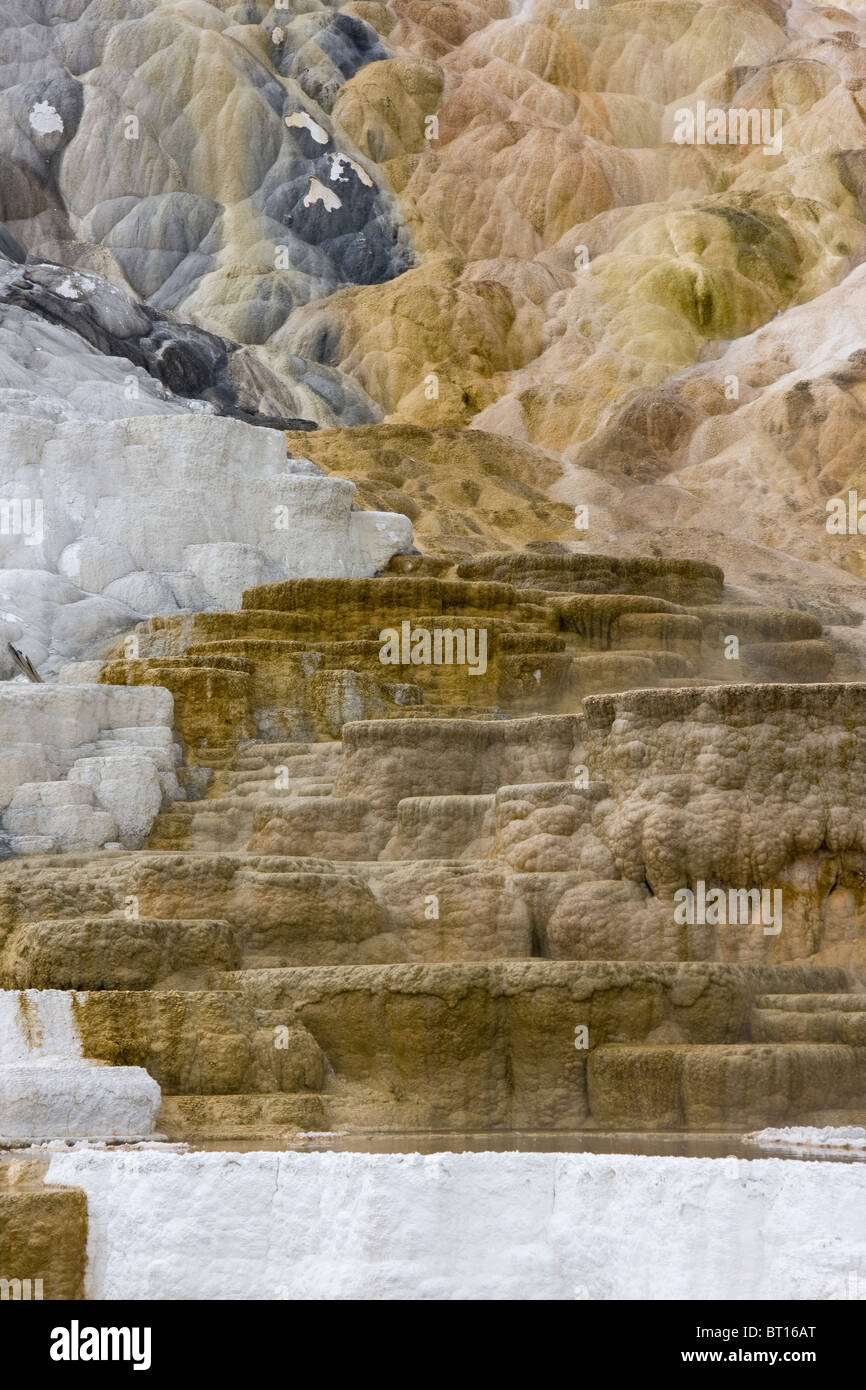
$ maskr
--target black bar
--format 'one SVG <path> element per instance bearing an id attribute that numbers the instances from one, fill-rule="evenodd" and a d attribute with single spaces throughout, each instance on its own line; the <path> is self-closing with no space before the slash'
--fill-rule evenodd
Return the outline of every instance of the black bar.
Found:
<path id="1" fill-rule="evenodd" d="M 466 1335 L 459 1345 L 447 1334 L 441 1307 L 402 1301 L 383 1310 L 366 1301 L 349 1309 L 345 1300 L 331 1304 L 266 1302 L 159 1302 L 3 1303 L 0 1314 L 4 1362 L 54 1380 L 107 1370 L 111 1375 L 174 1375 L 188 1371 L 198 1386 L 211 1374 L 222 1384 L 230 1375 L 273 1375 L 279 1385 L 297 1387 L 300 1374 L 332 1377 L 342 1364 L 366 1380 L 381 1374 L 386 1361 L 389 1378 L 429 1377 L 436 1362 L 453 1382 L 467 1354 L 489 1372 L 500 1363 L 513 1374 L 525 1357 L 537 1374 L 562 1366 L 571 1382 L 657 1371 L 699 1377 L 709 1369 L 738 1376 L 797 1368 L 822 1375 L 851 1370 L 861 1340 L 863 1317 L 858 1301 L 590 1302 L 531 1303 L 516 1321 L 513 1306 L 494 1303 L 448 1304 L 447 1321 Z M 106 1336 L 107 1360 L 86 1359 L 92 1349 L 103 1350 L 103 1342 L 88 1330 L 127 1329 L 128 1341 L 119 1335 L 115 1346 L 128 1360 L 110 1360 L 116 1342 Z M 52 1359 L 51 1350 L 70 1354 L 77 1347 L 79 1360 Z"/>

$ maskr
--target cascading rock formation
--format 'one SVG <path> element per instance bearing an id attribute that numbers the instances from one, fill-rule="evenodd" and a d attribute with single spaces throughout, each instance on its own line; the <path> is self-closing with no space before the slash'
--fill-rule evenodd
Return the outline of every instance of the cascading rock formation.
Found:
<path id="1" fill-rule="evenodd" d="M 829 1298 L 866 1256 L 861 1129 L 866 1119 L 866 224 L 866 21 L 857 9 L 777 0 L 280 0 L 30 2 L 0 6 L 0 1075 L 0 1290 L 30 1279 L 52 1298 Z M 723 1148 L 758 1134 L 746 1195 L 725 1175 Z M 670 1255 L 649 1286 L 664 1227 Z M 41 677 L 29 683 L 10 642 Z M 352 1258 L 332 1255 L 338 1226 Z"/>

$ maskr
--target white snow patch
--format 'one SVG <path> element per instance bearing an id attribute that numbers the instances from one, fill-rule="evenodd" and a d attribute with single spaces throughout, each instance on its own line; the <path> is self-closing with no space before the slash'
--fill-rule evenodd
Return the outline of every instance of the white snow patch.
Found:
<path id="1" fill-rule="evenodd" d="M 369 187 L 373 187 L 373 181 L 363 168 L 345 154 L 335 154 L 330 156 L 331 165 L 330 180 L 338 182 L 348 182 L 347 178 L 343 171 L 344 166 L 350 167 L 362 183 Z"/>
<path id="2" fill-rule="evenodd" d="M 770 1158 L 735 1160 L 624 1155 L 499 1153 L 435 1154 L 90 1152 L 60 1153 L 52 1157 L 46 1181 L 86 1191 L 89 1221 L 87 1291 L 90 1299 L 497 1299 L 502 1300 L 829 1299 L 850 1297 L 849 1272 L 866 1266 L 866 1170 L 859 1164 L 826 1164 Z"/>
<path id="3" fill-rule="evenodd" d="M 303 201 L 303 206 L 308 207 L 317 202 L 322 202 L 328 212 L 342 208 L 342 203 L 338 196 L 331 190 L 327 189 L 320 181 L 312 176 L 309 190 Z"/>
<path id="4" fill-rule="evenodd" d="M 79 301 L 83 294 L 92 292 L 95 288 L 95 282 L 90 278 L 77 273 L 72 273 L 63 280 L 56 288 L 56 293 L 68 299 Z"/>
<path id="5" fill-rule="evenodd" d="M 64 123 L 58 111 L 46 101 L 36 103 L 29 113 L 29 123 L 34 130 L 41 134 L 60 132 L 64 131 Z"/>
<path id="6" fill-rule="evenodd" d="M 290 128 L 296 127 L 306 129 L 317 143 L 326 144 L 330 138 L 327 131 L 310 116 L 308 112 L 300 111 L 285 117 L 285 124 Z"/>
<path id="7" fill-rule="evenodd" d="M 816 1148 L 843 1151 L 866 1151 L 866 1129 L 857 1126 L 835 1127 L 830 1126 L 822 1128 L 802 1127 L 770 1128 L 744 1135 L 744 1142 L 766 1147 Z"/>

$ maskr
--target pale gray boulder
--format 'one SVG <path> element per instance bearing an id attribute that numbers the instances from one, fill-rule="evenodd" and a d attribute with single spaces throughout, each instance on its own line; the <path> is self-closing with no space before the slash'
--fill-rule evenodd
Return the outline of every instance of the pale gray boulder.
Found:
<path id="1" fill-rule="evenodd" d="M 102 685 L 36 685 L 13 683 L 0 686 L 0 857 L 24 853 L 83 852 L 117 844 L 127 848 L 140 848 L 161 808 L 182 796 L 176 773 L 182 755 L 172 733 L 173 701 L 168 691 L 155 687 L 121 687 Z"/>

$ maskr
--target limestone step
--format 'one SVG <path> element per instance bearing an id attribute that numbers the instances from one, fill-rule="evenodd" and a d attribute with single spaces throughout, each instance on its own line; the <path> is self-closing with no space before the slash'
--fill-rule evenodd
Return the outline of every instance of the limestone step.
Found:
<path id="1" fill-rule="evenodd" d="M 273 1094 L 177 1095 L 164 1097 L 158 1120 L 158 1128 L 169 1140 L 204 1141 L 260 1140 L 303 1131 L 327 1129 L 325 1098 L 320 1094 L 302 1092 Z"/>
<path id="2" fill-rule="evenodd" d="M 825 1010 L 851 1012 L 866 1011 L 866 994 L 854 992 L 841 994 L 827 993 L 760 995 L 755 999 L 755 1008 L 761 1010 L 787 1010 L 810 1013 L 817 1010 Z"/>
<path id="3" fill-rule="evenodd" d="M 242 780 L 217 788 L 213 797 L 200 801 L 177 802 L 172 806 L 172 814 L 194 814 L 216 810 L 243 809 L 244 805 L 260 798 L 273 798 L 276 793 L 288 797 L 316 795 L 328 795 L 333 792 L 334 781 L 321 777 L 278 776 L 275 768 L 267 776 L 245 773 Z"/>
<path id="4" fill-rule="evenodd" d="M 371 820 L 368 800 L 358 797 L 329 795 L 318 797 L 272 799 L 256 801 L 248 847 L 252 852 L 268 855 L 318 856 L 365 861 L 378 858 L 389 838 L 390 828 L 386 822 Z"/>
<path id="5" fill-rule="evenodd" d="M 237 742 L 231 741 L 210 739 L 207 743 L 200 743 L 193 749 L 188 750 L 188 758 L 196 766 L 213 769 L 221 769 L 232 764 L 237 752 Z"/>
<path id="6" fill-rule="evenodd" d="M 866 1046 L 866 1012 L 862 1009 L 826 1008 L 822 1007 L 811 1011 L 783 1008 L 773 1010 L 758 1008 L 753 1013 L 751 1033 L 755 1042 L 790 1042 L 841 1043 Z"/>
<path id="7" fill-rule="evenodd" d="M 382 621 L 397 626 L 404 617 L 414 621 L 417 615 L 487 615 L 507 618 L 526 616 L 534 605 L 544 615 L 543 605 L 525 601 L 508 583 L 388 576 L 371 579 L 306 579 L 279 581 L 245 590 L 241 610 L 264 610 L 269 613 L 313 615 L 323 631 L 342 637 L 357 622 L 370 624 Z"/>
<path id="8" fill-rule="evenodd" d="M 145 846 L 149 851 L 196 850 L 218 851 L 244 848 L 249 837 L 252 808 L 233 803 L 223 808 L 196 809 L 185 813 L 172 811 L 160 813 L 154 824 Z"/>
<path id="9" fill-rule="evenodd" d="M 49 1166 L 46 1161 L 13 1158 L 0 1161 L 0 1300 L 79 1300 L 83 1298 L 87 1253 L 87 1204 L 84 1191 L 46 1187 L 43 1182 Z"/>
<path id="10" fill-rule="evenodd" d="M 747 1036 L 752 1000 L 757 993 L 841 988 L 845 975 L 836 969 L 726 965 L 715 963 L 562 962 L 535 959 L 461 964 L 292 967 L 227 972 L 224 986 L 245 992 L 255 1008 L 300 1021 L 316 1041 L 352 1103 L 340 1111 L 399 1126 L 669 1129 L 754 1128 L 834 1107 L 841 1113 L 866 1102 L 866 1049 L 795 1045 L 764 1046 L 736 1041 Z M 664 1045 L 647 1042 L 648 1033 L 675 1032 L 684 1042 Z M 575 1046 L 577 1024 L 587 1027 L 588 1051 Z"/>
<path id="11" fill-rule="evenodd" d="M 262 1024 L 253 1000 L 238 990 L 187 990 L 155 989 L 135 991 L 105 990 L 79 992 L 75 1000 L 75 1015 L 84 1057 L 118 1066 L 142 1066 L 159 1085 L 164 1095 L 263 1095 L 320 1091 L 323 1087 L 325 1062 L 319 1046 L 290 1009 L 282 1010 L 280 1027 Z"/>
<path id="12" fill-rule="evenodd" d="M 259 744 L 248 745 L 243 753 L 215 772 L 204 796 L 193 799 L 177 800 L 157 817 L 147 842 L 148 850 L 244 850 L 248 842 L 257 804 L 278 794 L 281 799 L 331 797 L 342 751 L 341 743 L 325 744 L 319 748 L 306 744 Z"/>
<path id="13" fill-rule="evenodd" d="M 214 779 L 213 795 L 237 794 L 243 795 L 260 787 L 272 788 L 279 769 L 283 780 L 293 786 L 313 782 L 332 782 L 339 771 L 339 763 L 317 765 L 312 758 L 295 758 L 281 760 L 275 757 L 267 764 L 254 769 L 248 768 L 227 769 Z"/>
<path id="14" fill-rule="evenodd" d="M 451 705 L 433 702 L 404 707 L 390 717 L 416 720 L 435 719 L 440 720 L 444 718 L 453 719 L 483 721 L 504 719 L 508 717 L 496 706 L 475 706 Z"/>
<path id="15" fill-rule="evenodd" d="M 247 590 L 241 611 L 155 618 L 139 627 L 140 656 L 108 662 L 101 679 L 122 684 L 165 684 L 174 692 L 176 724 L 197 763 L 218 769 L 229 762 L 213 745 L 249 741 L 256 731 L 261 738 L 332 739 L 346 724 L 365 719 L 423 721 L 443 715 L 466 719 L 577 710 L 589 695 L 640 688 L 690 688 L 706 682 L 824 682 L 831 674 L 833 655 L 816 617 L 758 606 L 724 604 L 719 569 L 696 562 L 567 555 L 541 556 L 478 556 L 458 579 L 389 574 L 370 580 L 291 580 Z M 381 628 L 396 627 L 404 620 L 424 629 L 484 627 L 488 635 L 488 661 L 484 674 L 461 663 L 381 664 Z M 740 662 L 725 661 L 724 642 L 731 633 L 741 642 Z"/>
<path id="16" fill-rule="evenodd" d="M 338 764 L 342 754 L 342 741 L 302 742 L 273 742 L 255 741 L 241 746 L 237 753 L 234 766 L 239 770 L 258 770 L 286 762 L 290 759 L 301 759 L 314 758 L 323 765 Z"/>
<path id="17" fill-rule="evenodd" d="M 792 1042 L 786 1043 L 682 1044 L 606 1044 L 588 1053 L 587 1094 L 592 1121 L 600 1127 L 643 1130 L 734 1130 L 798 1124 L 819 1126 L 851 1122 L 852 1113 L 861 1113 L 866 1103 L 866 1048 L 830 1043 Z"/>
<path id="18" fill-rule="evenodd" d="M 721 650 L 727 635 L 732 634 L 737 636 L 741 644 L 758 644 L 766 642 L 788 642 L 820 638 L 822 629 L 821 622 L 811 614 L 794 609 L 772 609 L 760 605 L 724 604 L 712 604 L 695 610 L 707 639 Z"/>
<path id="19" fill-rule="evenodd" d="M 723 596 L 724 573 L 717 566 L 701 561 L 666 558 L 617 558 L 601 554 L 539 554 L 524 551 L 517 553 L 490 553 L 458 564 L 457 577 L 469 581 L 486 581 L 493 587 L 494 583 L 592 595 L 610 595 L 622 593 L 653 596 L 676 603 L 719 603 Z"/>
<path id="20" fill-rule="evenodd" d="M 158 984 L 171 988 L 190 988 L 203 983 L 210 970 L 238 968 L 242 960 L 237 931 L 226 921 L 210 919 L 165 919 L 117 916 L 75 917 L 28 922 L 11 932 L 0 952 L 0 989 L 73 989 L 83 991 L 118 990 L 149 990 Z"/>

